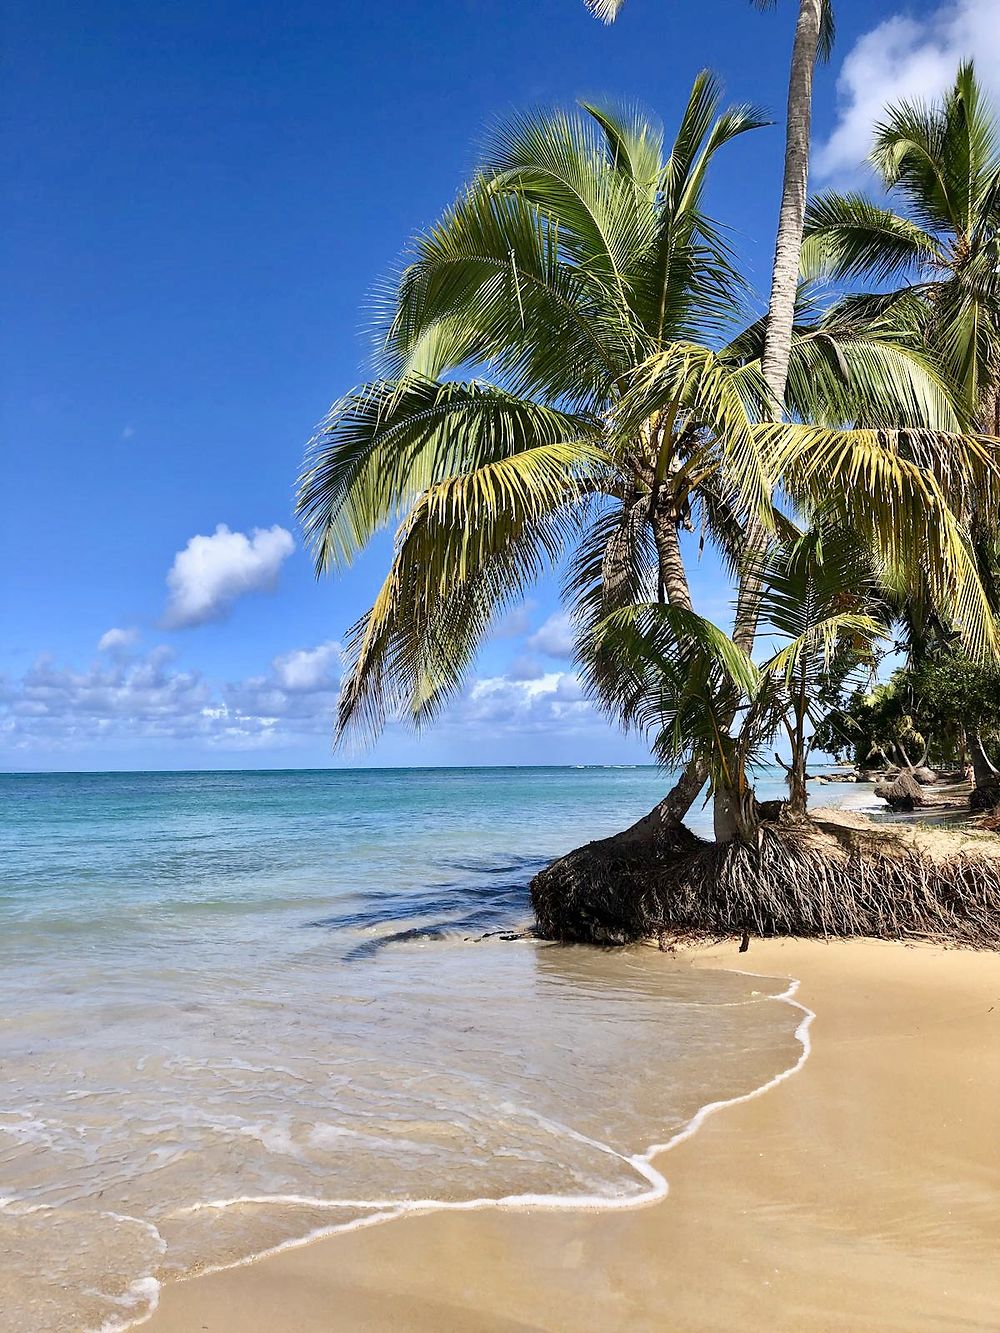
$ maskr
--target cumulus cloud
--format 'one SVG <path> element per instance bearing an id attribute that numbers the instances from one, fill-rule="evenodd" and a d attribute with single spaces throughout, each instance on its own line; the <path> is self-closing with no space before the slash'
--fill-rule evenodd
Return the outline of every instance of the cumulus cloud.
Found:
<path id="1" fill-rule="evenodd" d="M 328 642 L 279 654 L 262 673 L 227 682 L 212 681 L 196 670 L 180 669 L 170 649 L 162 646 L 142 655 L 123 654 L 104 657 L 83 671 L 58 664 L 44 656 L 17 680 L 0 678 L 0 752 L 10 756 L 93 754 L 102 747 L 136 743 L 154 763 L 160 746 L 182 742 L 190 753 L 264 752 L 330 737 L 342 670 L 340 644 Z M 476 678 L 442 715 L 441 727 L 459 730 L 464 742 L 533 735 L 606 737 L 607 722 L 586 698 L 574 671 L 552 671 L 517 677 L 510 674 Z"/>
<path id="2" fill-rule="evenodd" d="M 576 729 L 582 724 L 596 722 L 597 713 L 585 697 L 579 680 L 573 672 L 550 672 L 531 679 L 515 679 L 509 676 L 480 678 L 473 683 L 466 696 L 455 708 L 456 719 L 463 723 L 487 727 L 491 730 L 511 730 L 523 733 L 544 731 L 556 729 L 563 733 Z"/>
<path id="3" fill-rule="evenodd" d="M 98 641 L 98 651 L 116 653 L 131 647 L 137 640 L 139 636 L 138 630 L 134 628 L 126 628 L 112 627 L 105 632 Z"/>
<path id="4" fill-rule="evenodd" d="M 565 613 L 557 612 L 549 617 L 534 634 L 530 635 L 526 641 L 526 646 L 533 651 L 544 653 L 550 657 L 569 659 L 574 655 L 574 636 L 573 627 L 569 617 Z"/>
<path id="5" fill-rule="evenodd" d="M 281 566 L 295 548 L 291 533 L 278 525 L 265 529 L 254 529 L 250 535 L 232 531 L 224 524 L 219 524 L 212 536 L 196 535 L 176 555 L 167 577 L 169 595 L 163 623 L 168 628 L 189 627 L 224 618 L 236 599 L 248 593 L 274 589 Z"/>
<path id="6" fill-rule="evenodd" d="M 861 37 L 845 58 L 837 83 L 838 121 L 829 138 L 819 146 L 814 156 L 814 171 L 819 180 L 846 179 L 857 174 L 871 147 L 872 130 L 888 104 L 902 99 L 932 101 L 952 83 L 960 61 L 974 56 L 979 76 L 994 93 L 1000 92 L 1000 4 L 995 0 L 948 0 L 919 20 L 903 12 L 890 16 Z"/>
<path id="7" fill-rule="evenodd" d="M 266 673 L 235 682 L 212 683 L 199 672 L 175 669 L 171 649 L 162 646 L 140 657 L 116 655 L 81 672 L 58 664 L 43 656 L 17 681 L 0 680 L 0 742 L 10 751 L 67 750 L 101 741 L 192 741 L 208 749 L 259 750 L 330 732 L 340 675 L 340 647 L 333 642 L 275 657 Z"/>
<path id="8" fill-rule="evenodd" d="M 320 689 L 334 688 L 339 680 L 342 652 L 340 644 L 334 641 L 329 641 L 312 649 L 299 649 L 274 659 L 273 670 L 282 689 L 292 692 L 313 692 Z"/>
<path id="9" fill-rule="evenodd" d="M 494 625 L 492 631 L 492 638 L 499 639 L 517 637 L 528 632 L 530 628 L 530 612 L 535 608 L 535 602 L 529 599 L 505 613 Z"/>

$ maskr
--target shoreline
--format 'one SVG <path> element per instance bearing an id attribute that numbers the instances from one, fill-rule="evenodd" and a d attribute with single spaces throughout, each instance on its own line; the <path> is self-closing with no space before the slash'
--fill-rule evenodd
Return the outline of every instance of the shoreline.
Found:
<path id="1" fill-rule="evenodd" d="M 626 1163 L 649 1187 L 639 1194 L 612 1196 L 561 1194 L 517 1194 L 456 1200 L 436 1199 L 331 1200 L 327 1206 L 315 1199 L 292 1196 L 265 1196 L 203 1202 L 183 1211 L 213 1210 L 237 1203 L 275 1203 L 290 1202 L 329 1207 L 333 1212 L 349 1206 L 370 1211 L 348 1222 L 321 1227 L 234 1262 L 207 1266 L 176 1279 L 179 1285 L 239 1271 L 301 1249 L 385 1224 L 443 1213 L 599 1213 L 636 1210 L 656 1205 L 669 1196 L 669 1181 L 653 1163 L 693 1136 L 717 1113 L 760 1097 L 800 1071 L 812 1052 L 808 1031 L 816 1015 L 796 998 L 800 983 L 797 978 L 776 976 L 739 967 L 719 969 L 759 982 L 789 983 L 782 991 L 753 993 L 762 1001 L 788 1005 L 802 1015 L 790 1038 L 802 1048 L 794 1061 L 749 1090 L 703 1104 L 664 1142 L 656 1142 L 635 1153 L 618 1150 L 562 1125 L 557 1128 Z M 133 1285 L 146 1294 L 150 1282 L 154 1288 L 147 1313 L 102 1326 L 100 1333 L 122 1333 L 145 1324 L 157 1313 L 164 1284 L 160 1280 L 150 1276 Z M 673 963 L 696 964 L 696 946 L 686 946 L 673 954 Z M 527 935 L 520 938 L 536 947 L 555 947 Z M 650 949 L 657 960 L 664 956 L 648 942 L 640 948 Z"/>
<path id="2" fill-rule="evenodd" d="M 1000 1300 L 1000 1277 L 990 1273 L 990 1256 L 1000 1244 L 1000 1151 L 994 1124 L 1000 1101 L 1000 955 L 865 941 L 754 940 L 749 954 L 738 955 L 733 944 L 685 951 L 684 962 L 770 977 L 796 975 L 802 984 L 781 996 L 802 1008 L 803 1054 L 795 1065 L 750 1094 L 704 1108 L 667 1143 L 636 1156 L 667 1177 L 669 1197 L 597 1209 L 568 1205 L 435 1208 L 304 1243 L 249 1263 L 164 1286 L 158 1310 L 142 1323 L 154 1333 L 185 1333 L 189 1330 L 318 1333 L 335 1324 L 346 1329 L 556 1329 L 662 1328 L 665 1309 L 676 1329 L 858 1329 L 877 1301 L 881 1329 L 987 1328 Z M 959 1121 L 967 1132 L 930 1179 L 920 1174 L 942 1125 Z M 964 1184 L 976 1206 L 963 1222 L 954 1221 Z M 895 1163 L 901 1142 L 909 1144 L 912 1172 Z M 810 1009 L 818 1015 L 811 1058 L 807 1058 Z M 923 1096 L 902 1098 L 916 1071 Z M 788 1162 L 801 1159 L 812 1168 L 788 1177 Z M 944 1050 L 937 1040 L 943 1022 L 953 1039 Z M 894 1128 L 866 1145 L 873 1125 Z M 892 1227 L 885 1227 L 886 1197 L 894 1200 Z M 948 1233 L 929 1246 L 927 1228 Z M 782 1152 L 760 1175 L 778 1140 Z M 826 1290 L 825 1314 L 816 1307 L 816 1294 Z M 955 1207 L 932 1206 L 947 1195 Z M 867 1171 L 871 1188 L 856 1187 Z"/>

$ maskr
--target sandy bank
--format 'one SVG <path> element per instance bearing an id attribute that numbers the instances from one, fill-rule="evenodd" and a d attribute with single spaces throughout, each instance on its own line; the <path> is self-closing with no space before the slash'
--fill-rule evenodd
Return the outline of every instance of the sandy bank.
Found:
<path id="1" fill-rule="evenodd" d="M 766 941 L 740 957 L 732 946 L 698 952 L 697 963 L 800 977 L 802 1002 L 816 1011 L 810 1056 L 801 1073 L 755 1100 L 721 1111 L 697 1135 L 658 1160 L 672 1187 L 665 1202 L 631 1212 L 557 1214 L 483 1213 L 416 1216 L 314 1244 L 246 1267 L 166 1287 L 149 1333 L 327 1333 L 331 1330 L 546 1330 L 679 1330 L 748 1331 L 878 1330 L 882 1333 L 1000 1329 L 1000 955 L 862 942 Z"/>

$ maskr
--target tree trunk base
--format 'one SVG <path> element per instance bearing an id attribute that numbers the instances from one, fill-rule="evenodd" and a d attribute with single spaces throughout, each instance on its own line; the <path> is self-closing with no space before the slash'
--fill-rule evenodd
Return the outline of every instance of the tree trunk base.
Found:
<path id="1" fill-rule="evenodd" d="M 969 797 L 969 805 L 972 813 L 990 812 L 1000 808 L 1000 781 L 992 784 L 974 787 Z"/>
<path id="2" fill-rule="evenodd" d="M 655 886 L 672 873 L 678 862 L 696 855 L 708 846 L 682 825 L 666 825 L 647 836 L 637 836 L 635 828 L 579 847 L 538 873 L 531 882 L 531 897 L 539 933 L 545 938 L 605 945 L 621 945 L 647 936 L 660 908 Z"/>
<path id="3" fill-rule="evenodd" d="M 681 826 L 664 830 L 657 839 L 621 835 L 579 848 L 537 875 L 530 886 L 540 936 L 545 938 L 610 946 L 643 940 L 759 936 L 922 938 L 975 947 L 1000 948 L 1000 853 L 969 851 L 959 836 L 953 853 L 941 854 L 940 841 L 923 846 L 912 827 L 904 839 L 888 825 L 842 826 L 831 816 L 824 821 L 782 819 L 760 827 L 756 843 L 705 843 Z"/>
<path id="4" fill-rule="evenodd" d="M 895 812 L 912 812 L 915 808 L 924 804 L 924 798 L 920 785 L 909 771 L 902 771 L 894 781 L 877 783 L 874 789 L 875 796 L 886 801 L 890 809 Z"/>

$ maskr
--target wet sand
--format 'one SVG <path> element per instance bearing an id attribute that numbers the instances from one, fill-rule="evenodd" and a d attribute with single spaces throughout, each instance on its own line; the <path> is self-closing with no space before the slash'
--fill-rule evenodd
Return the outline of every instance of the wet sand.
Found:
<path id="1" fill-rule="evenodd" d="M 417 1215 L 315 1243 L 240 1268 L 164 1287 L 159 1310 L 143 1327 L 153 1333 L 323 1333 L 335 1330 L 566 1331 L 630 1330 L 796 1333 L 877 1329 L 882 1333 L 1000 1329 L 1000 955 L 864 942 L 757 941 L 740 957 L 733 944 L 696 952 L 697 963 L 801 978 L 798 999 L 815 1012 L 811 1055 L 799 1073 L 752 1100 L 722 1110 L 656 1163 L 670 1181 L 670 1196 L 661 1203 L 626 1212 L 520 1213 L 494 1211 Z"/>

